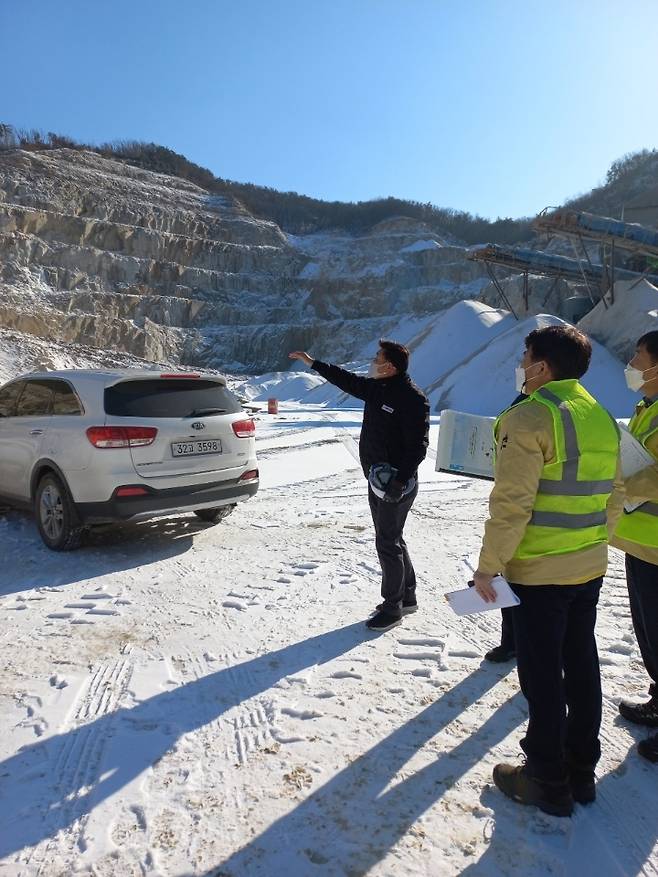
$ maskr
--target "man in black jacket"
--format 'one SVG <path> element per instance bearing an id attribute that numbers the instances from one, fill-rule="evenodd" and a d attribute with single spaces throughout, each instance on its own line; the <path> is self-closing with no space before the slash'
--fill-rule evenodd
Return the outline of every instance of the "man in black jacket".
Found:
<path id="1" fill-rule="evenodd" d="M 360 459 L 364 474 L 369 480 L 369 500 L 376 536 L 376 547 L 382 570 L 382 602 L 366 624 L 373 631 L 383 632 L 399 624 L 403 615 L 417 610 L 415 574 L 403 535 L 405 520 L 418 492 L 417 468 L 426 455 L 429 427 L 429 401 L 407 374 L 409 355 L 407 348 L 394 342 L 382 340 L 367 378 L 312 358 L 307 352 L 290 353 L 290 358 L 303 361 L 335 386 L 365 402 L 362 428 L 359 445 Z M 380 497 L 372 488 L 373 474 L 384 463 L 397 470 Z"/>

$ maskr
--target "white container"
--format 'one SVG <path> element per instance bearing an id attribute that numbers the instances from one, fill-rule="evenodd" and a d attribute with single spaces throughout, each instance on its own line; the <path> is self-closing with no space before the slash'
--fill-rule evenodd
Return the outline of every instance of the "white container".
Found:
<path id="1" fill-rule="evenodd" d="M 494 417 L 480 416 L 447 409 L 441 412 L 436 462 L 436 471 L 444 471 L 458 473 L 463 475 L 493 479 L 494 475 L 493 469 L 494 453 L 493 431 Z"/>

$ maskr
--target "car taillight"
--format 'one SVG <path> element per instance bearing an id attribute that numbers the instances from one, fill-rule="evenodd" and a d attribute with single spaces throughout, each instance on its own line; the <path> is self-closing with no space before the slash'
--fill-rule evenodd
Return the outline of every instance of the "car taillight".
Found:
<path id="1" fill-rule="evenodd" d="M 147 494 L 148 492 L 144 487 L 134 486 L 127 486 L 125 487 L 121 487 L 116 490 L 115 494 L 117 497 L 138 496 L 142 496 Z"/>
<path id="2" fill-rule="evenodd" d="M 246 419 L 233 422 L 232 424 L 232 428 L 236 436 L 241 438 L 254 436 L 255 432 L 255 422 L 251 419 Z"/>
<path id="3" fill-rule="evenodd" d="M 151 445 L 155 440 L 157 433 L 157 428 L 151 427 L 132 427 L 105 426 L 101 427 L 91 427 L 87 429 L 86 434 L 91 444 L 96 448 L 105 449 L 127 448 Z"/>
<path id="4" fill-rule="evenodd" d="M 258 468 L 253 470 L 249 470 L 245 472 L 240 476 L 239 481 L 255 480 L 259 478 L 259 472 Z"/>

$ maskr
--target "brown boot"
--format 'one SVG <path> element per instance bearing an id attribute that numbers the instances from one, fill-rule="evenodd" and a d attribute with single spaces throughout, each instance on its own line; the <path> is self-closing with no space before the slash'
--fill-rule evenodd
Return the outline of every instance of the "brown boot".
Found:
<path id="1" fill-rule="evenodd" d="M 561 817 L 567 817 L 572 815 L 574 802 L 570 786 L 566 777 L 560 781 L 553 781 L 541 780 L 529 775 L 527 765 L 517 766 L 505 763 L 496 765 L 493 772 L 493 778 L 496 785 L 503 793 L 518 803 L 536 806 L 544 812 Z"/>

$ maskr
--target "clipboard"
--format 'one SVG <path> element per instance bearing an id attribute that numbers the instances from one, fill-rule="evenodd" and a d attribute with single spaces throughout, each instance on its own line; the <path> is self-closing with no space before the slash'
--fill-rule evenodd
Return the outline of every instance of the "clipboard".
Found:
<path id="1" fill-rule="evenodd" d="M 487 602 L 479 595 L 474 587 L 469 587 L 444 594 L 446 599 L 457 616 L 473 614 L 480 612 L 513 607 L 520 605 L 520 600 L 512 590 L 504 577 L 497 575 L 492 581 L 492 585 L 498 597 L 492 602 Z"/>

